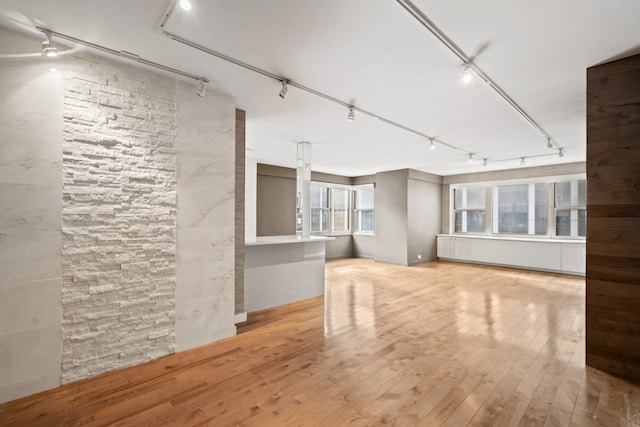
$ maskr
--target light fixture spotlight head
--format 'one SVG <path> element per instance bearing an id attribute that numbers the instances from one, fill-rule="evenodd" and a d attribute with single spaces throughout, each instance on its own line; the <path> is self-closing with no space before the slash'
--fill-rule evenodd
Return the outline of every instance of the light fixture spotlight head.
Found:
<path id="1" fill-rule="evenodd" d="M 562 148 L 560 148 L 558 153 L 559 157 L 563 157 L 564 155 L 564 149 Z"/>
<path id="2" fill-rule="evenodd" d="M 484 158 L 482 164 L 482 166 L 487 166 L 488 159 L 486 158 Z"/>
<path id="3" fill-rule="evenodd" d="M 468 158 L 468 163 L 473 163 L 473 154 L 471 153 L 469 153 Z"/>
<path id="4" fill-rule="evenodd" d="M 472 71 L 471 63 L 465 63 L 463 66 L 463 81 L 465 84 L 469 84 L 471 82 L 472 78 L 472 74 L 473 70 Z"/>
<path id="5" fill-rule="evenodd" d="M 185 11 L 190 11 L 192 8 L 191 2 L 188 0 L 180 0 L 179 3 L 180 7 Z"/>
<path id="6" fill-rule="evenodd" d="M 430 141 L 430 147 L 429 145 L 430 150 L 434 151 L 436 147 L 434 143 L 434 139 L 432 138 Z"/>
<path id="7" fill-rule="evenodd" d="M 355 120 L 355 116 L 354 112 L 353 107 L 349 107 L 348 117 L 347 115 L 347 117 L 348 121 L 353 122 Z"/>
<path id="8" fill-rule="evenodd" d="M 525 165 L 525 157 L 522 157 L 521 160 L 520 165 L 523 166 Z"/>
<path id="9" fill-rule="evenodd" d="M 282 80 L 282 87 L 279 93 L 279 96 L 283 99 L 285 98 L 288 92 L 287 80 Z"/>
<path id="10" fill-rule="evenodd" d="M 547 144 L 546 144 L 549 149 L 552 149 L 554 147 L 552 142 L 550 138 L 547 138 Z"/>
<path id="11" fill-rule="evenodd" d="M 45 33 L 46 39 L 46 40 L 42 42 L 42 55 L 48 57 L 55 57 L 59 55 L 59 53 L 56 47 L 53 43 L 51 39 L 51 34 L 47 32 Z"/>
<path id="12" fill-rule="evenodd" d="M 200 97 L 204 97 L 206 93 L 206 84 L 204 80 L 205 79 L 199 79 L 199 82 L 198 87 L 196 91 L 196 95 Z"/>

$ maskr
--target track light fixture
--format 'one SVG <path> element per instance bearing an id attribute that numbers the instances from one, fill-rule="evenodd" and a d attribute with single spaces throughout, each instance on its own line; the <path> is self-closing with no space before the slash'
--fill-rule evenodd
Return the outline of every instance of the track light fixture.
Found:
<path id="1" fill-rule="evenodd" d="M 436 147 L 434 143 L 434 139 L 432 137 L 430 140 L 430 147 L 429 145 L 430 150 L 434 151 Z"/>
<path id="2" fill-rule="evenodd" d="M 180 0 L 179 4 L 181 8 L 185 11 L 190 11 L 192 8 L 192 6 L 189 0 Z"/>
<path id="3" fill-rule="evenodd" d="M 199 79 L 198 87 L 196 91 L 196 95 L 200 97 L 204 97 L 206 93 L 206 84 L 204 80 L 205 79 Z"/>
<path id="4" fill-rule="evenodd" d="M 49 32 L 44 32 L 46 39 L 46 40 L 42 42 L 42 55 L 48 57 L 55 57 L 59 54 L 58 50 L 51 40 L 51 33 Z"/>
<path id="5" fill-rule="evenodd" d="M 468 163 L 473 163 L 473 155 L 474 154 L 470 153 L 468 155 Z"/>
<path id="6" fill-rule="evenodd" d="M 463 82 L 466 84 L 470 83 L 472 79 L 472 69 L 471 64 L 472 63 L 468 62 L 463 65 Z"/>
<path id="7" fill-rule="evenodd" d="M 523 166 L 525 165 L 525 157 L 522 157 L 521 160 L 520 165 Z"/>
<path id="8" fill-rule="evenodd" d="M 546 144 L 549 149 L 552 149 L 554 147 L 552 142 L 550 138 L 547 138 L 547 142 Z"/>
<path id="9" fill-rule="evenodd" d="M 484 158 L 482 164 L 482 166 L 487 166 L 488 159 L 486 158 Z"/>
<path id="10" fill-rule="evenodd" d="M 348 121 L 353 122 L 355 119 L 355 115 L 354 110 L 352 106 L 350 106 L 349 109 L 347 119 Z"/>
<path id="11" fill-rule="evenodd" d="M 286 96 L 288 92 L 288 87 L 287 82 L 286 80 L 282 80 L 282 87 L 279 93 L 279 96 L 284 99 Z"/>
<path id="12" fill-rule="evenodd" d="M 562 148 L 560 148 L 558 153 L 559 157 L 563 157 L 564 155 L 564 149 Z"/>

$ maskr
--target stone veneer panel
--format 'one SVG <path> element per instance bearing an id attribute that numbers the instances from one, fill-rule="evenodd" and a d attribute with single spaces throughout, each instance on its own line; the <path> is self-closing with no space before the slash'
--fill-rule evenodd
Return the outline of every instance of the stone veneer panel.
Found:
<path id="1" fill-rule="evenodd" d="M 245 177 L 246 173 L 245 168 L 245 140 L 246 118 L 246 111 L 236 109 L 236 137 L 235 186 L 236 190 L 235 215 L 235 314 L 246 317 L 244 302 L 244 256 L 245 234 Z"/>
<path id="2" fill-rule="evenodd" d="M 62 384 L 116 369 L 134 365 L 174 352 L 176 228 L 176 107 L 175 80 L 95 57 L 83 56 L 69 60 L 65 74 L 63 114 L 64 122 L 62 212 L 63 239 L 62 336 Z"/>
<path id="3" fill-rule="evenodd" d="M 193 85 L 179 82 L 177 86 L 178 135 L 177 154 L 177 189 L 178 193 L 176 287 L 176 351 L 180 351 L 236 334 L 234 315 L 235 197 L 235 101 L 233 97 L 209 91 L 204 98 L 195 97 Z"/>

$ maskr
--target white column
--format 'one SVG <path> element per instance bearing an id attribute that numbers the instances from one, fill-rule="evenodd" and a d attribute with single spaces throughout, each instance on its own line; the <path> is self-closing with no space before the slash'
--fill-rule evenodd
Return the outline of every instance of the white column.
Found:
<path id="1" fill-rule="evenodd" d="M 297 172 L 296 195 L 296 236 L 310 237 L 310 219 L 311 221 L 310 200 L 311 170 L 311 144 L 308 142 L 301 142 L 297 144 Z"/>

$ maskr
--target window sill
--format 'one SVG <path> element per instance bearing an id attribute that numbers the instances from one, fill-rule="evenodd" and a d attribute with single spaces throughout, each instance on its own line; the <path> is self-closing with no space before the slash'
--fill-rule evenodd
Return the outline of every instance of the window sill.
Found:
<path id="1" fill-rule="evenodd" d="M 477 239 L 496 240 L 524 241 L 539 242 L 569 243 L 586 243 L 586 238 L 570 237 L 555 237 L 543 236 L 539 237 L 531 236 L 501 235 L 489 235 L 475 234 L 456 233 L 452 234 L 437 234 L 438 237 L 460 237 Z"/>

